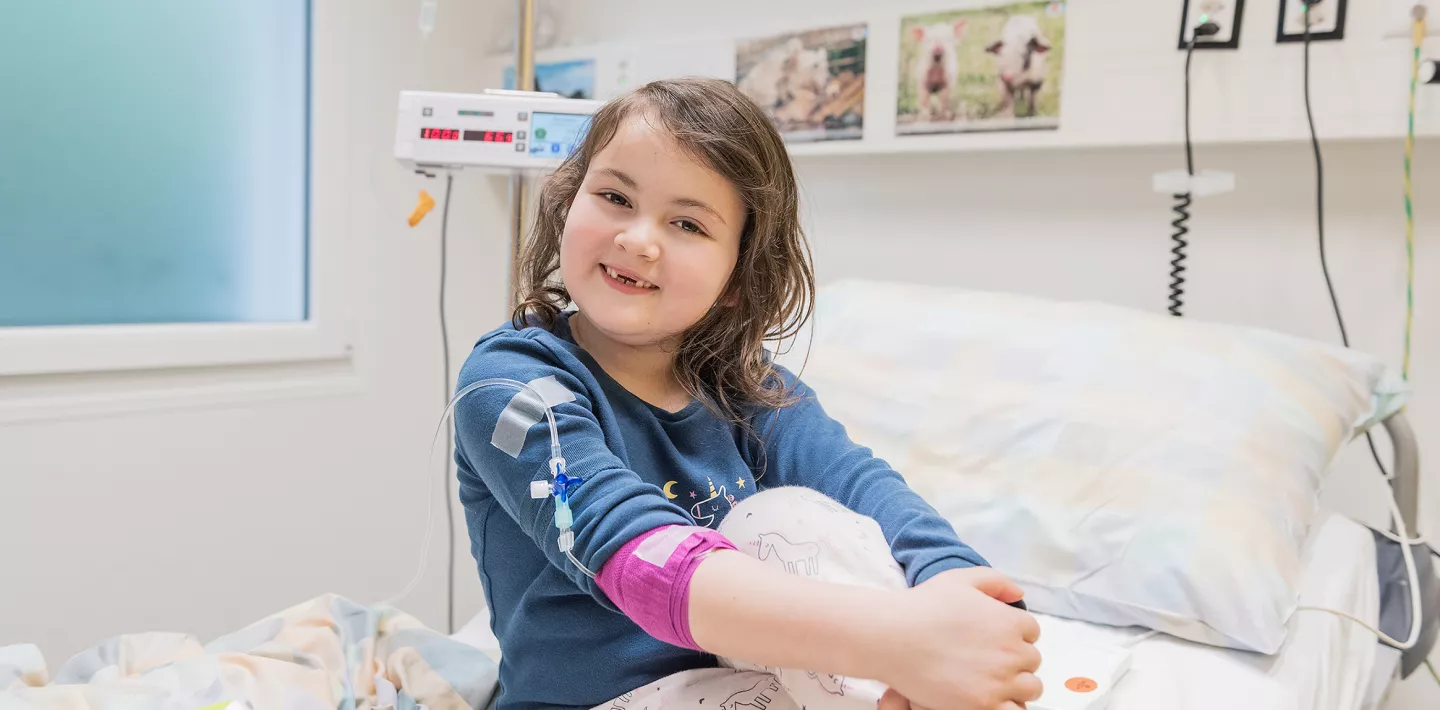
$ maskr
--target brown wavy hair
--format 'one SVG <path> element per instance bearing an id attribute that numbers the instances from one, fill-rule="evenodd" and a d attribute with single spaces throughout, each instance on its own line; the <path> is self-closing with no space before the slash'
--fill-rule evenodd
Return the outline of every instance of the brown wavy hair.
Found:
<path id="1" fill-rule="evenodd" d="M 766 342 L 792 338 L 813 311 L 815 286 L 810 250 L 799 221 L 797 184 L 786 146 L 765 113 L 730 82 L 702 77 L 655 81 L 605 104 L 595 115 L 581 145 L 542 185 L 534 228 L 519 261 L 519 302 L 511 318 L 519 329 L 534 315 L 549 329 L 572 299 L 558 277 L 561 239 L 568 211 L 595 156 L 606 146 L 627 119 L 640 116 L 668 134 L 692 157 L 729 181 L 741 194 L 746 216 L 740 240 L 738 261 L 717 304 L 698 322 L 679 335 L 671 372 L 688 394 L 730 421 L 743 422 L 751 407 L 780 408 L 790 404 L 790 393 L 779 381 L 764 348 Z"/>

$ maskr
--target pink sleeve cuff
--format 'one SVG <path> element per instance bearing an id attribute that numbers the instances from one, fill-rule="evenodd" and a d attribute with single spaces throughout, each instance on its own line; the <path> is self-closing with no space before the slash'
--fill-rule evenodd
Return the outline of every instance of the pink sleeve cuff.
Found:
<path id="1" fill-rule="evenodd" d="M 667 525 L 641 534 L 627 543 L 608 560 L 596 577 L 596 582 L 614 604 L 642 629 L 661 641 L 693 650 L 704 651 L 695 642 L 689 628 L 689 587 L 694 572 L 707 554 L 718 549 L 736 550 L 735 546 L 718 532 L 702 527 Z"/>

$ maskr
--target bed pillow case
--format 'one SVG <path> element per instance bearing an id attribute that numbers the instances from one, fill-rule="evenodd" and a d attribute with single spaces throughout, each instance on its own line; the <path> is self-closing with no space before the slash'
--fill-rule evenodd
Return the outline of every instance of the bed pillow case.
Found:
<path id="1" fill-rule="evenodd" d="M 1304 541 L 1316 517 L 1322 478 L 1342 444 L 1399 409 L 1408 390 L 1382 362 L 1361 353 L 1260 329 L 1183 320 L 1104 304 L 1059 302 L 1030 297 L 894 283 L 843 281 L 821 289 L 811 325 L 777 361 L 800 374 L 851 436 L 891 464 L 952 523 L 965 541 L 1025 588 L 1030 609 L 1111 626 L 1140 625 L 1198 642 L 1266 653 L 1278 651 L 1298 597 Z"/>

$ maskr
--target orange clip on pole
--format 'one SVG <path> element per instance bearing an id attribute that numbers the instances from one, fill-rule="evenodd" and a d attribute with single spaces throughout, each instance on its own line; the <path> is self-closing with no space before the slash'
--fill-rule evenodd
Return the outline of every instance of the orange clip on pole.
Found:
<path id="1" fill-rule="evenodd" d="M 435 206 L 435 201 L 425 190 L 421 190 L 419 194 L 419 200 L 417 205 L 407 220 L 410 227 L 416 227 L 423 219 Z"/>

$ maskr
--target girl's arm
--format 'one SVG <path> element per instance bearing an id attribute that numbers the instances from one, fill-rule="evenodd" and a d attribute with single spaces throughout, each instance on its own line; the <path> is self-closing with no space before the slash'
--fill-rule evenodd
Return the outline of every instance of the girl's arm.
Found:
<path id="1" fill-rule="evenodd" d="M 951 525 L 905 483 L 904 479 L 883 460 L 875 457 L 869 449 L 850 440 L 843 425 L 826 414 L 813 391 L 787 371 L 776 368 L 786 386 L 791 386 L 798 401 L 790 407 L 761 414 L 751 424 L 764 440 L 763 450 L 754 440 L 747 440 L 747 456 L 754 466 L 764 466 L 764 474 L 756 480 L 761 487 L 800 486 L 823 492 L 853 511 L 876 520 L 912 587 L 946 570 L 989 565 L 981 555 L 961 541 Z"/>
<path id="2" fill-rule="evenodd" d="M 712 552 L 697 568 L 690 582 L 690 630 L 697 644 L 709 653 L 771 667 L 812 669 L 840 675 L 867 677 L 878 676 L 877 657 L 894 644 L 902 604 L 896 591 L 826 583 L 789 574 L 734 550 Z"/>
<path id="3" fill-rule="evenodd" d="M 496 376 L 527 383 L 547 379 L 574 398 L 552 406 L 569 475 L 584 479 L 570 496 L 574 538 L 573 557 L 590 572 L 597 572 L 619 547 L 644 532 L 665 525 L 689 525 L 692 521 L 684 510 L 666 499 L 659 487 L 642 479 L 612 452 L 585 385 L 564 367 L 561 354 L 524 333 L 500 332 L 481 340 L 459 374 L 459 386 Z M 555 501 L 531 498 L 531 481 L 549 480 L 550 439 L 542 408 L 532 397 L 501 386 L 474 390 L 455 406 L 456 456 L 461 501 L 468 507 L 485 494 L 532 539 L 550 563 L 604 606 L 617 609 L 595 583 L 560 550 L 558 529 L 554 525 Z"/>
<path id="4" fill-rule="evenodd" d="M 1033 645 L 1040 629 L 1031 615 L 1003 604 L 1018 601 L 1022 590 L 992 569 L 954 570 L 939 574 L 918 588 L 894 591 L 826 583 L 790 575 L 737 551 L 716 551 L 696 568 L 690 587 L 690 625 L 695 641 L 708 652 L 764 666 L 805 669 L 837 675 L 876 679 L 898 690 L 904 697 L 923 707 L 964 708 L 1012 708 L 1039 697 L 1039 682 L 1033 674 L 1041 660 Z"/>

